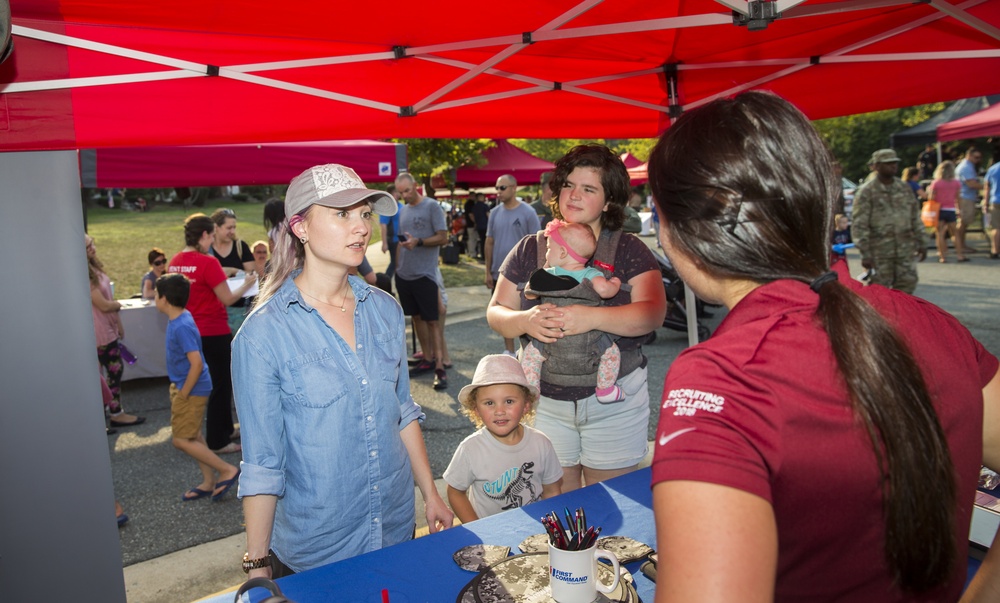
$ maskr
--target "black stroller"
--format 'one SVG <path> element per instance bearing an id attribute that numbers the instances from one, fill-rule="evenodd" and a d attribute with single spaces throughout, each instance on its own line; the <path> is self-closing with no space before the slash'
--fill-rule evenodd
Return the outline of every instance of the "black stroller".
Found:
<path id="1" fill-rule="evenodd" d="M 665 290 L 667 302 L 667 311 L 663 323 L 663 327 L 676 331 L 687 332 L 687 327 L 688 314 L 684 304 L 685 292 L 685 286 L 668 259 L 660 253 L 654 251 L 653 254 L 659 264 L 661 275 Z M 703 341 L 707 340 L 711 333 L 708 327 L 696 320 L 698 340 Z M 704 303 L 700 299 L 696 299 L 696 318 L 705 314 Z"/>

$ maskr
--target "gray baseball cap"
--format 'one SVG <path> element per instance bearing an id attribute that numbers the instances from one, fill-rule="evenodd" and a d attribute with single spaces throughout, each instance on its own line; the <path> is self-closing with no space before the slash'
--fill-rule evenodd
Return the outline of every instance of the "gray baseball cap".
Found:
<path id="1" fill-rule="evenodd" d="M 398 207 L 396 200 L 388 193 L 383 191 L 368 189 L 353 169 L 337 164 L 326 164 L 311 167 L 294 178 L 286 192 L 285 203 L 285 214 L 291 216 L 299 214 L 314 204 L 335 208 L 349 207 L 366 200 L 370 202 L 374 211 L 379 214 L 389 216 L 396 214 Z"/>

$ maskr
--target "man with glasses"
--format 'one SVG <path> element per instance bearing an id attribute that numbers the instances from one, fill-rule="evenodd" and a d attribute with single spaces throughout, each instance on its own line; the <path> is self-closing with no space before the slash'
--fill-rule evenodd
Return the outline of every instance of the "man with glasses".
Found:
<path id="1" fill-rule="evenodd" d="M 541 228 L 536 212 L 529 205 L 519 200 L 516 195 L 517 185 L 515 177 L 509 174 L 499 177 L 496 184 L 498 205 L 489 213 L 484 249 L 485 255 L 485 285 L 492 292 L 499 274 L 500 266 L 509 253 L 525 235 L 535 234 Z M 515 344 L 513 339 L 504 338 L 506 354 L 514 356 Z"/>
<path id="2" fill-rule="evenodd" d="M 422 196 L 413 177 L 407 173 L 402 173 L 395 179 L 395 187 L 405 204 L 400 210 L 396 273 L 395 278 L 400 304 L 407 316 L 411 317 L 425 359 L 410 370 L 413 375 L 434 370 L 434 389 L 445 389 L 447 385 L 447 375 L 444 369 L 444 336 L 440 321 L 438 270 L 439 247 L 448 243 L 447 226 L 443 210 L 436 200 Z"/>

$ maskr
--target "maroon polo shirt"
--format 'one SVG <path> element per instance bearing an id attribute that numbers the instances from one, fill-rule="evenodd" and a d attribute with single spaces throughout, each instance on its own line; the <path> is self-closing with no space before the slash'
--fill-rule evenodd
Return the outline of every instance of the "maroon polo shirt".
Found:
<path id="1" fill-rule="evenodd" d="M 879 602 L 905 600 L 891 585 L 885 560 L 880 486 L 875 457 L 865 431 L 855 419 L 825 332 L 814 316 L 820 298 L 803 283 L 783 279 L 760 287 L 738 302 L 709 340 L 687 350 L 671 365 L 665 384 L 653 463 L 653 484 L 669 480 L 693 480 L 724 485 L 760 496 L 772 504 L 777 522 L 779 551 L 775 601 L 823 601 Z M 961 562 L 948 586 L 917 601 L 957 600 L 965 578 L 969 524 L 982 453 L 982 388 L 995 376 L 999 363 L 955 318 L 933 305 L 915 297 L 879 286 L 864 287 L 841 274 L 841 280 L 866 299 L 901 332 L 920 365 L 950 446 L 959 482 L 959 510 L 955 532 Z"/>

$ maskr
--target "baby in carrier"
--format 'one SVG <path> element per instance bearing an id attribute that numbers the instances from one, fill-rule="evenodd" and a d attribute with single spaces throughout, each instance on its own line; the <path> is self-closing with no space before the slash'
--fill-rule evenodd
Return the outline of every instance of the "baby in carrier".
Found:
<path id="1" fill-rule="evenodd" d="M 607 278 L 599 269 L 585 266 L 598 247 L 592 229 L 582 224 L 572 224 L 554 220 L 547 224 L 543 234 L 548 238 L 544 267 L 532 272 L 524 292 L 528 299 L 542 298 L 543 302 L 564 306 L 574 304 L 596 306 L 601 304 L 601 300 L 615 297 L 623 285 L 618 277 Z M 586 373 L 587 358 L 600 353 L 596 374 L 597 380 L 595 391 L 598 401 L 605 403 L 617 402 L 625 398 L 622 390 L 616 383 L 621 361 L 621 352 L 608 333 L 594 332 L 568 336 L 552 344 L 542 344 L 534 340 L 525 346 L 522 355 L 522 365 L 529 384 L 537 388 L 542 376 L 543 362 L 548 362 L 546 382 L 558 385 L 576 385 L 573 373 L 580 368 Z M 547 355 L 539 347 L 544 346 Z"/>

